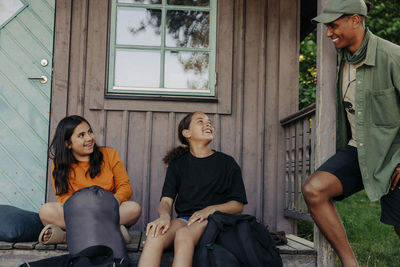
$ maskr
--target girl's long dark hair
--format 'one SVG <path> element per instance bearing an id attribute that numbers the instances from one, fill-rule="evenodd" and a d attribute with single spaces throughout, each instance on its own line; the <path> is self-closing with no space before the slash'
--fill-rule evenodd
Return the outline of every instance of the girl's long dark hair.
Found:
<path id="1" fill-rule="evenodd" d="M 183 136 L 182 131 L 189 128 L 190 122 L 191 124 L 192 116 L 197 112 L 194 112 L 187 114 L 180 122 L 178 126 L 178 135 L 179 141 L 184 145 L 182 146 L 178 146 L 167 152 L 163 159 L 164 163 L 168 164 L 172 162 L 174 160 L 180 157 L 189 151 L 189 144 L 186 138 Z"/>
<path id="2" fill-rule="evenodd" d="M 56 195 L 61 195 L 67 193 L 69 188 L 69 176 L 72 163 L 78 163 L 74 156 L 71 149 L 66 146 L 70 143 L 70 139 L 75 129 L 80 123 L 85 122 L 90 126 L 89 122 L 81 116 L 73 115 L 64 118 L 59 123 L 56 129 L 56 131 L 49 148 L 49 158 L 53 160 L 54 168 L 52 173 L 54 180 L 56 192 Z M 91 178 L 96 177 L 101 171 L 101 165 L 103 161 L 103 155 L 98 146 L 94 144 L 93 152 L 90 156 L 90 167 L 86 174 L 89 173 Z"/>

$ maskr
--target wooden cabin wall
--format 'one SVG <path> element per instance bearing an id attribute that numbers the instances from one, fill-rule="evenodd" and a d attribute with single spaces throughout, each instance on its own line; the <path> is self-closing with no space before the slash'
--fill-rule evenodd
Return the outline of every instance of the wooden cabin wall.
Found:
<path id="1" fill-rule="evenodd" d="M 57 0 L 53 87 L 51 117 L 51 137 L 59 120 L 67 115 L 80 114 L 87 118 L 94 129 L 97 143 L 117 149 L 128 171 L 134 192 L 132 199 L 142 205 L 143 213 L 135 228 L 142 230 L 148 221 L 157 218 L 157 208 L 166 169 L 161 159 L 167 150 L 179 144 L 176 129 L 181 118 L 188 112 L 199 110 L 208 113 L 214 122 L 216 131 L 213 147 L 233 156 L 241 166 L 249 203 L 245 208 L 245 213 L 253 214 L 271 228 L 291 232 L 295 231 L 293 223 L 283 217 L 284 175 L 281 170 L 284 155 L 279 152 L 279 147 L 283 145 L 279 120 L 297 110 L 298 58 L 298 45 L 299 31 L 298 20 L 299 0 L 218 0 L 218 39 L 217 60 L 218 82 L 218 103 L 121 99 L 110 99 L 103 97 L 106 87 L 109 0 Z M 55 197 L 49 181 L 47 201 L 54 201 Z"/>

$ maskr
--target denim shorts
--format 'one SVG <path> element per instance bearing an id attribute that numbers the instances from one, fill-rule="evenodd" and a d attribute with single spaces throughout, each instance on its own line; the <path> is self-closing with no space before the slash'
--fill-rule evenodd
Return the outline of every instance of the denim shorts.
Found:
<path id="1" fill-rule="evenodd" d="M 185 223 L 189 223 L 188 222 L 190 218 L 190 216 L 178 216 L 177 219 L 184 221 Z"/>
<path id="2" fill-rule="evenodd" d="M 343 194 L 332 199 L 339 201 L 352 195 L 357 192 L 361 191 L 364 187 L 358 160 L 357 152 L 357 148 L 349 145 L 340 150 L 317 169 L 317 171 L 323 171 L 328 172 L 336 176 L 342 184 L 343 190 Z M 384 195 L 381 199 L 381 222 L 389 225 L 400 226 L 400 190 L 398 185 L 394 190 L 390 190 L 388 194 Z"/>

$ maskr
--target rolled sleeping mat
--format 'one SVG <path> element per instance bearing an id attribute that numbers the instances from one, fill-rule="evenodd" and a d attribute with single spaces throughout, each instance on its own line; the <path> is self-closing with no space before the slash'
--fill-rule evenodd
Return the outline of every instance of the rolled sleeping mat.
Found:
<path id="1" fill-rule="evenodd" d="M 114 257 L 116 259 L 128 258 L 123 237 L 120 230 L 120 225 L 119 206 L 118 202 L 111 193 L 98 186 L 93 186 L 77 190 L 64 204 L 64 217 L 66 225 L 66 240 L 70 254 L 74 255 L 91 246 L 102 245 L 110 247 L 113 251 Z"/>

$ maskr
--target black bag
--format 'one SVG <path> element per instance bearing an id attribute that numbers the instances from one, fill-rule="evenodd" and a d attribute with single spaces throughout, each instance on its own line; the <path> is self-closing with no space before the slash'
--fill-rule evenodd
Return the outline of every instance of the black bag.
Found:
<path id="1" fill-rule="evenodd" d="M 216 212 L 208 217 L 208 223 L 206 228 L 196 247 L 193 262 L 193 267 L 224 267 L 228 266 L 237 267 L 250 267 L 283 266 L 279 251 L 276 247 L 274 242 L 271 237 L 267 228 L 261 224 L 257 222 L 255 217 L 250 215 L 237 215 Z"/>
<path id="2" fill-rule="evenodd" d="M 93 246 L 101 245 L 109 247 L 113 250 L 114 256 L 117 259 L 127 258 L 127 253 L 122 235 L 120 229 L 120 225 L 119 206 L 117 201 L 113 194 L 98 186 L 92 186 L 76 191 L 64 204 L 64 217 L 66 225 L 66 239 L 69 252 L 74 255 L 87 248 Z"/>
<path id="3" fill-rule="evenodd" d="M 22 264 L 19 267 L 80 267 L 130 267 L 131 265 L 130 261 L 126 259 L 118 260 L 114 260 L 113 252 L 111 248 L 106 246 L 99 245 L 89 247 L 78 253 L 74 255 L 68 254 L 63 255 L 32 262 Z"/>

